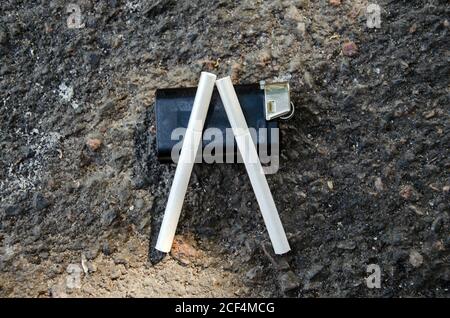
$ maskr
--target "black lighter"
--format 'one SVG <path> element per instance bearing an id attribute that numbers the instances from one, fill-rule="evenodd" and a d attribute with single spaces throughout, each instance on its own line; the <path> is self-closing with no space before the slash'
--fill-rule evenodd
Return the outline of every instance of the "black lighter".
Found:
<path id="1" fill-rule="evenodd" d="M 278 118 L 288 118 L 293 111 L 290 99 L 289 82 L 267 83 L 263 81 L 258 84 L 234 85 L 235 89 L 254 142 L 260 156 L 263 149 L 271 156 L 275 149 L 279 150 Z M 156 94 L 155 112 L 156 116 L 156 135 L 157 157 L 162 162 L 175 162 L 177 158 L 174 153 L 178 154 L 181 147 L 183 133 L 187 126 L 195 97 L 196 87 L 189 88 L 175 88 L 157 89 Z M 214 89 L 204 127 L 201 149 L 203 153 L 202 162 L 213 156 L 216 160 L 218 154 L 205 151 L 213 145 L 215 150 L 221 149 L 219 157 L 225 163 L 225 156 L 239 156 L 224 107 L 216 89 Z M 231 141 L 229 137 L 231 132 Z"/>

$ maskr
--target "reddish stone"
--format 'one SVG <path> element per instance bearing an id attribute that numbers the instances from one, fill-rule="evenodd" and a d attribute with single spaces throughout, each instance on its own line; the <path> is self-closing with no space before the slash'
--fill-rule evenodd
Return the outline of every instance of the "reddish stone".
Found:
<path id="1" fill-rule="evenodd" d="M 342 47 L 342 51 L 343 55 L 351 57 L 357 55 L 358 51 L 358 49 L 355 43 L 350 41 L 345 43 L 344 43 Z"/>
<path id="2" fill-rule="evenodd" d="M 99 139 L 93 138 L 87 140 L 86 145 L 93 151 L 95 151 L 99 149 L 102 143 L 103 142 Z"/>

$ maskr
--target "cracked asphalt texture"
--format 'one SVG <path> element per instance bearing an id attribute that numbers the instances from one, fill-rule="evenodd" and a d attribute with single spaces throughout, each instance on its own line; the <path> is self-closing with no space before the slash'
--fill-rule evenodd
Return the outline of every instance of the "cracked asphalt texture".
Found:
<path id="1" fill-rule="evenodd" d="M 68 29 L 67 1 L 23 1 L 3 0 L 0 9 L 0 297 L 116 296 L 121 297 L 183 296 L 388 297 L 448 297 L 449 277 L 450 220 L 449 29 L 450 7 L 448 1 L 373 1 L 381 6 L 381 29 L 367 28 L 365 12 L 368 1 L 227 1 L 79 1 L 83 28 Z M 296 109 L 295 117 L 281 123 L 282 143 L 280 170 L 267 178 L 293 250 L 282 258 L 273 254 L 248 177 L 242 164 L 195 165 L 181 217 L 173 253 L 164 256 L 153 249 L 176 165 L 161 164 L 156 160 L 153 103 L 156 88 L 195 86 L 202 69 L 222 76 L 231 75 L 235 83 L 256 83 L 262 80 L 289 80 Z M 368 264 L 377 264 L 381 271 L 381 288 L 369 289 L 366 282 Z"/>

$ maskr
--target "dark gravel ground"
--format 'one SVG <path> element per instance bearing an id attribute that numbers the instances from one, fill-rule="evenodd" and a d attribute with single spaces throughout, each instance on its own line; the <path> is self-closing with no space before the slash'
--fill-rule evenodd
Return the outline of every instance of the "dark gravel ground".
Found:
<path id="1" fill-rule="evenodd" d="M 203 279 L 203 269 L 226 295 L 315 297 L 320 296 L 449 297 L 450 204 L 449 37 L 450 4 L 446 1 L 374 1 L 382 7 L 381 29 L 368 29 L 364 12 L 368 1 L 345 1 L 335 6 L 326 1 L 243 1 L 236 5 L 228 1 L 177 2 L 173 1 L 75 1 L 80 5 L 84 28 L 67 29 L 66 1 L 4 1 L 0 5 L 0 296 L 57 296 L 54 287 L 69 264 L 89 262 L 109 269 L 87 270 L 77 295 L 128 295 L 131 289 L 139 295 L 209 295 L 206 287 L 194 283 Z M 244 165 L 195 165 L 178 230 L 182 239 L 189 237 L 195 249 L 217 260 L 209 264 L 202 264 L 203 257 L 165 271 L 172 258 L 181 261 L 174 252 L 163 260 L 153 247 L 176 166 L 158 163 L 155 153 L 153 101 L 156 88 L 195 85 L 202 69 L 222 76 L 232 74 L 235 83 L 253 83 L 263 79 L 289 79 L 297 114 L 282 124 L 282 154 L 280 171 L 267 177 L 293 250 L 284 257 L 274 257 Z M 188 291 L 139 286 L 134 283 L 151 274 L 150 287 L 188 272 L 195 288 Z M 381 269 L 381 289 L 368 289 L 365 282 L 367 265 L 376 263 Z M 123 279 L 122 294 L 107 284 L 133 272 L 133 279 Z M 132 254 L 141 245 L 146 249 L 138 262 L 117 256 Z M 238 289 L 224 283 L 230 273 L 243 285 Z M 355 54 L 342 49 L 349 41 L 357 45 Z M 97 293 L 84 288 L 90 284 L 96 286 Z M 110 275 L 120 265 L 121 272 Z"/>

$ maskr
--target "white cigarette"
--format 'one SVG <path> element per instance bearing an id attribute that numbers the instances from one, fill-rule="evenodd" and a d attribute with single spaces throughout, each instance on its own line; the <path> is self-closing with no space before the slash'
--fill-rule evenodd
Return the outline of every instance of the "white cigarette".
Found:
<path id="1" fill-rule="evenodd" d="M 184 200 L 185 195 L 196 156 L 202 137 L 202 132 L 213 91 L 216 75 L 202 71 L 193 105 L 192 110 L 184 138 L 180 155 L 165 211 L 163 220 L 156 245 L 156 249 L 166 253 L 170 251 L 172 245 Z"/>
<path id="2" fill-rule="evenodd" d="M 251 138 L 249 130 L 230 77 L 229 76 L 216 81 L 217 87 L 228 118 L 230 122 L 240 153 L 242 157 L 253 188 L 258 203 L 275 252 L 277 254 L 283 254 L 289 251 L 290 247 L 271 193 L 257 153 L 256 148 Z"/>

